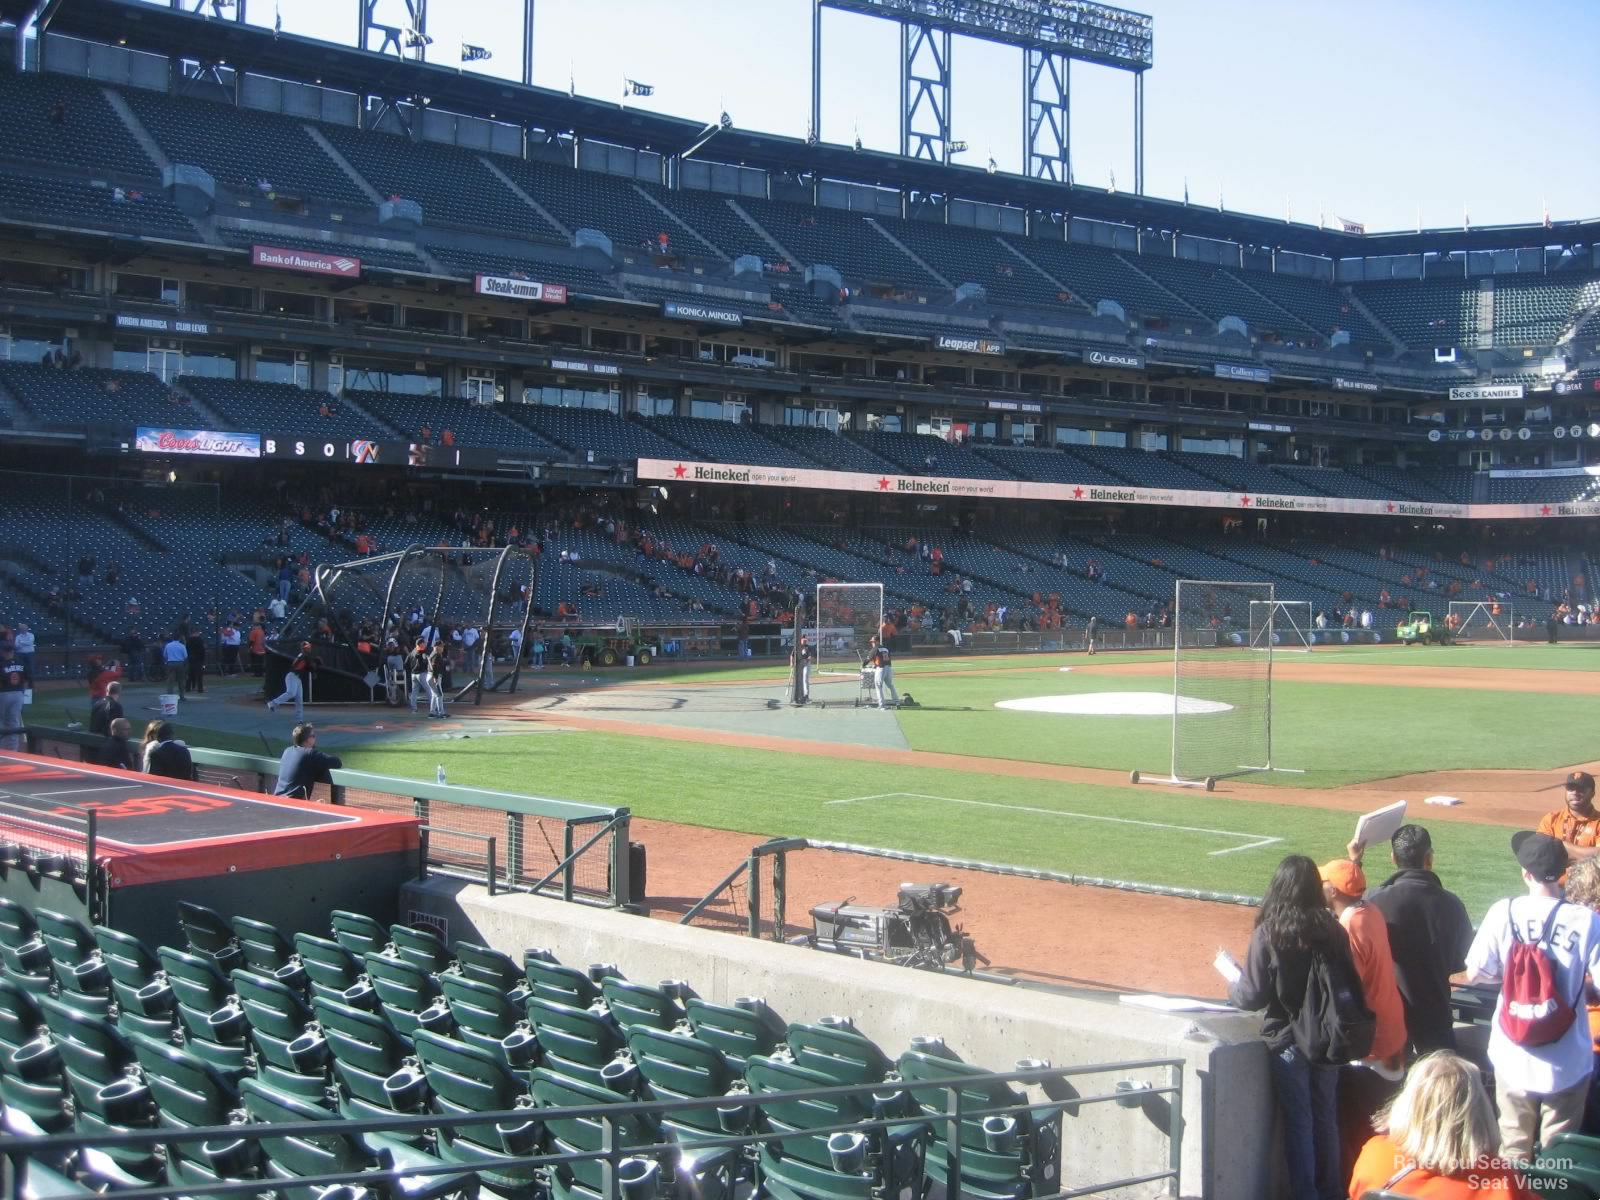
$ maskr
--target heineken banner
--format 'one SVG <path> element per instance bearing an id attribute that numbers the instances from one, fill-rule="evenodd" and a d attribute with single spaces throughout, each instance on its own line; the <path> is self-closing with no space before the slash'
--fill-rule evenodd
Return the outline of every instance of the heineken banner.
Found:
<path id="1" fill-rule="evenodd" d="M 708 484 L 854 492 L 904 496 L 942 496 L 1077 503 L 1103 503 L 1265 511 L 1458 519 L 1512 519 L 1554 517 L 1600 517 L 1600 501 L 1536 504 L 1461 504 L 1414 501 L 1148 488 L 1131 485 L 1074 484 L 916 476 L 640 458 L 637 463 L 637 480 L 697 485 Z"/>

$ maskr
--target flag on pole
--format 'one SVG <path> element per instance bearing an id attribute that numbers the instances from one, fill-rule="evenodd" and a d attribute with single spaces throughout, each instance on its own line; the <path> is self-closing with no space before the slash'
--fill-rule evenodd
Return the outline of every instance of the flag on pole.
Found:
<path id="1" fill-rule="evenodd" d="M 1186 206 L 1189 202 L 1190 198 L 1187 177 L 1184 177 L 1183 186 L 1183 201 Z"/>
<path id="2" fill-rule="evenodd" d="M 274 30 L 275 34 L 281 34 L 282 28 L 281 6 L 275 3 L 275 9 Z"/>
<path id="3" fill-rule="evenodd" d="M 648 97 L 652 95 L 654 90 L 653 86 L 631 79 L 624 79 L 624 96 L 631 96 Z"/>
<path id="4" fill-rule="evenodd" d="M 1116 193 L 1116 185 L 1114 169 L 1109 170 L 1109 192 Z"/>
<path id="5" fill-rule="evenodd" d="M 1470 213 L 1464 206 L 1463 221 L 1463 231 L 1470 231 L 1471 226 Z"/>
<path id="6" fill-rule="evenodd" d="M 486 60 L 492 58 L 492 52 L 484 47 L 463 43 L 461 49 L 461 61 L 469 62 Z"/>
<path id="7" fill-rule="evenodd" d="M 1542 224 L 1544 228 L 1552 228 L 1552 223 L 1547 198 L 1542 200 Z"/>

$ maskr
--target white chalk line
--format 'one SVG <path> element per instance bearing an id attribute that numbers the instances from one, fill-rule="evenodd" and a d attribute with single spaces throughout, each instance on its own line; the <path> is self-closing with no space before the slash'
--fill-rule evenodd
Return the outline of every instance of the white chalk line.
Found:
<path id="1" fill-rule="evenodd" d="M 1244 839 L 1244 844 L 1211 851 L 1207 856 L 1220 856 L 1264 847 L 1282 842 L 1282 837 L 1264 836 L 1246 833 L 1094 814 L 915 793 L 894 792 L 825 801 L 826 805 L 851 804 L 885 799 L 902 798 L 939 801 L 969 806 L 1144 827 L 1176 832 Z"/>

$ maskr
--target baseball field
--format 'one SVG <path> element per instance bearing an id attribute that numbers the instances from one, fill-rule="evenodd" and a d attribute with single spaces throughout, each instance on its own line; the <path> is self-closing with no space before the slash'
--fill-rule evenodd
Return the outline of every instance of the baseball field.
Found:
<path id="1" fill-rule="evenodd" d="M 1507 838 L 1561 804 L 1563 774 L 1600 757 L 1600 645 L 1319 648 L 1310 654 L 1275 654 L 1273 697 L 1274 761 L 1302 772 L 1222 779 L 1214 792 L 1129 783 L 1130 769 L 1165 775 L 1170 755 L 1171 715 L 1104 715 L 1136 693 L 1171 696 L 1171 653 L 900 659 L 895 679 L 920 705 L 895 711 L 855 708 L 855 681 L 818 682 L 813 694 L 828 705 L 789 708 L 781 666 L 529 673 L 516 695 L 458 707 L 444 723 L 382 708 L 336 708 L 314 713 L 325 747 L 361 770 L 429 780 L 443 764 L 450 782 L 631 808 L 650 855 L 652 905 L 668 915 L 685 910 L 761 839 L 796 836 L 1132 883 L 1256 896 L 1284 853 L 1302 852 L 1322 861 L 1342 853 L 1358 814 L 1401 799 L 1434 836 L 1437 871 L 1476 916 L 1518 884 Z M 791 877 L 790 922 L 804 921 L 804 905 L 854 894 L 864 903 L 889 902 L 899 879 L 954 876 L 967 886 L 967 926 L 1001 967 L 1068 982 L 1216 994 L 1207 964 L 1219 940 L 1240 949 L 1252 914 L 1245 905 L 1174 899 L 815 850 L 797 858 Z M 185 735 L 195 744 L 261 749 L 261 735 L 280 746 L 288 728 L 241 688 L 184 707 Z M 1367 864 L 1373 883 L 1387 875 L 1387 847 L 1376 848 Z M 1038 708 L 1089 708 L 1089 714 L 996 707 L 1020 701 Z"/>

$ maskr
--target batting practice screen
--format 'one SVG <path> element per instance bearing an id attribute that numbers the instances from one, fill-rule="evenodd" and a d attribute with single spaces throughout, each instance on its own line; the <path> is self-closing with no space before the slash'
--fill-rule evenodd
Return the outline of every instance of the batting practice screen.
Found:
<path id="1" fill-rule="evenodd" d="M 1271 768 L 1271 681 L 1276 609 L 1273 584 L 1263 583 L 1181 580 L 1176 583 L 1174 614 L 1174 701 L 1171 775 L 1178 780 L 1204 780 Z"/>

